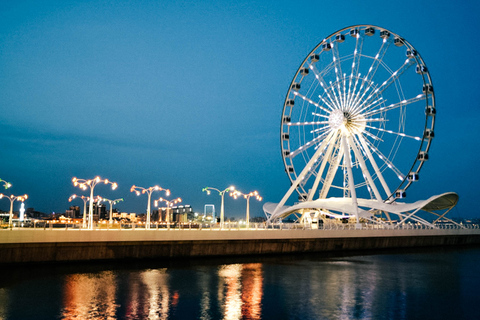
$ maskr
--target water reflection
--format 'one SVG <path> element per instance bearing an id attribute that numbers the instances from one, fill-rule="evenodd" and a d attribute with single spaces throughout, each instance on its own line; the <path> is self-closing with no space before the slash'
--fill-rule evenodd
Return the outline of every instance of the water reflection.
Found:
<path id="1" fill-rule="evenodd" d="M 219 280 L 218 291 L 218 295 L 219 305 L 224 307 L 223 312 L 226 320 L 230 320 L 235 319 L 239 319 L 241 315 L 241 308 L 242 304 L 241 297 L 241 290 L 240 279 L 241 275 L 242 265 L 238 264 L 234 264 L 230 265 L 224 265 L 219 268 L 218 272 Z"/>
<path id="2" fill-rule="evenodd" d="M 115 277 L 114 273 L 110 271 L 105 271 L 96 275 L 88 274 L 82 274 L 66 275 L 63 296 L 63 304 L 62 319 L 115 319 L 116 312 L 118 305 L 116 302 L 116 294 Z"/>
<path id="3" fill-rule="evenodd" d="M 4 319 L 5 315 L 7 314 L 9 302 L 8 299 L 8 291 L 4 288 L 0 288 L 0 319 Z"/>
<path id="4" fill-rule="evenodd" d="M 259 319 L 261 315 L 261 304 L 263 293 L 263 277 L 262 264 L 258 263 L 253 263 L 249 264 L 244 264 L 242 271 L 243 286 L 242 295 L 242 319 Z"/>
<path id="5" fill-rule="evenodd" d="M 167 269 L 153 270 L 148 270 L 141 273 L 142 280 L 147 287 L 148 295 L 148 319 L 168 319 L 170 298 L 168 288 L 168 281 Z M 175 297 L 173 303 L 175 303 Z"/>
<path id="6" fill-rule="evenodd" d="M 63 288 L 63 305 L 61 313 L 61 319 L 114 319 L 118 318 L 131 319 L 167 319 L 175 314 L 175 308 L 182 298 L 175 286 L 182 286 L 181 282 L 169 283 L 169 269 L 161 268 L 127 273 L 125 278 L 123 274 L 116 274 L 112 271 L 106 271 L 93 274 L 75 274 L 65 276 Z M 263 282 L 262 263 L 251 264 L 232 264 L 219 266 L 217 274 L 212 274 L 207 270 L 200 273 L 198 285 L 200 304 L 200 319 L 214 319 L 216 313 L 212 311 L 213 306 L 212 301 L 216 300 L 222 319 L 259 319 L 261 314 L 261 303 L 263 292 L 262 286 Z M 211 286 L 212 279 L 217 282 L 214 286 L 217 288 L 216 297 L 212 297 Z"/>
<path id="7" fill-rule="evenodd" d="M 242 264 L 224 265 L 220 267 L 218 271 L 219 279 L 219 290 L 218 297 L 220 305 L 224 305 L 224 319 L 230 320 L 237 319 L 256 319 L 260 318 L 261 312 L 261 303 L 263 292 L 262 286 L 263 282 L 262 268 L 262 264 L 258 263 Z"/>
<path id="8" fill-rule="evenodd" d="M 418 318 L 467 318 L 472 307 L 480 304 L 478 292 L 480 277 L 470 272 L 480 261 L 480 249 L 472 255 L 449 254 L 417 254 L 365 256 L 322 259 L 279 258 L 264 262 L 216 264 L 208 261 L 200 265 L 181 265 L 165 268 L 107 268 L 85 272 L 62 271 L 61 267 L 47 275 L 28 278 L 20 277 L 13 270 L 11 283 L 0 282 L 0 319 L 203 319 L 247 319 L 276 318 L 299 319 L 307 318 L 326 319 L 395 319 Z M 453 309 L 452 305 L 462 306 Z"/>

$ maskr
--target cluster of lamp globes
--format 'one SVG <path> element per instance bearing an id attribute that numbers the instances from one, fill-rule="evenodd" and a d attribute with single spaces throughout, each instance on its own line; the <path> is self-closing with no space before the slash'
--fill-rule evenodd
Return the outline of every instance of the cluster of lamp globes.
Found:
<path id="1" fill-rule="evenodd" d="M 102 179 L 98 176 L 93 179 L 86 180 L 84 179 L 79 179 L 75 177 L 72 179 L 73 185 L 84 190 L 90 189 L 90 197 L 83 196 L 79 197 L 84 201 L 84 212 L 83 219 L 84 227 L 86 227 L 86 204 L 88 200 L 90 204 L 88 227 L 92 229 L 93 223 L 93 202 L 109 201 L 110 205 L 110 217 L 109 222 L 112 223 L 112 205 L 123 200 L 123 198 L 112 200 L 98 196 L 94 197 L 94 188 L 98 183 L 111 184 L 112 186 L 112 190 L 114 190 L 118 187 L 117 183 L 109 181 L 108 179 Z M 221 197 L 221 211 L 220 224 L 223 228 L 224 218 L 224 194 L 228 192 L 230 196 L 236 199 L 242 196 L 247 200 L 246 219 L 247 227 L 249 222 L 249 199 L 252 197 L 261 202 L 262 198 L 256 190 L 248 193 L 243 193 L 231 186 L 222 191 L 216 188 L 208 187 L 201 189 L 208 194 L 213 190 L 217 191 Z M 148 196 L 147 208 L 146 229 L 150 228 L 151 204 L 151 196 L 154 191 L 165 191 L 166 196 L 170 196 L 170 189 L 165 189 L 157 185 L 146 188 L 133 185 L 130 190 L 131 192 L 135 192 L 137 196 L 144 194 Z M 170 200 L 161 197 L 153 202 L 156 208 L 160 202 L 165 202 L 166 208 L 168 208 L 182 201 L 182 199 L 178 198 Z M 71 201 L 79 196 L 74 194 L 68 199 Z"/>
<path id="2" fill-rule="evenodd" d="M 90 196 L 81 196 L 73 195 L 68 199 L 71 201 L 78 197 L 84 201 L 84 208 L 83 221 L 84 227 L 87 227 L 86 206 L 87 200 L 89 204 L 88 228 L 92 228 L 93 224 L 93 203 L 97 202 L 106 201 L 110 202 L 110 214 L 109 223 L 113 223 L 112 214 L 112 205 L 124 200 L 123 198 L 111 200 L 98 196 L 94 196 L 94 188 L 98 183 L 111 184 L 112 191 L 118 187 L 117 183 L 109 181 L 108 179 L 103 179 L 98 176 L 93 179 L 86 180 L 84 179 L 79 179 L 75 177 L 72 180 L 74 186 L 85 190 L 90 189 Z M 169 189 L 165 189 L 157 185 L 146 188 L 133 185 L 130 190 L 138 196 L 146 193 L 148 197 L 147 208 L 146 229 L 150 229 L 151 203 L 151 196 L 154 191 L 165 191 L 167 197 L 171 194 Z M 154 201 L 155 208 L 156 206 L 157 208 L 160 202 L 165 202 L 166 206 L 170 207 L 177 203 L 181 202 L 182 198 L 177 198 L 172 200 L 168 200 L 162 197 Z"/>
<path id="3" fill-rule="evenodd" d="M 13 209 L 13 203 L 16 201 L 20 201 L 23 203 L 27 198 L 28 200 L 28 196 L 27 194 L 16 196 L 12 194 L 11 195 L 7 195 L 2 193 L 0 193 L 0 199 L 1 199 L 5 198 L 10 200 L 9 222 L 9 226 L 12 227 Z M 12 184 L 4 180 L 0 179 L 0 183 L 4 185 L 2 186 L 6 189 L 11 188 Z"/>
<path id="4" fill-rule="evenodd" d="M 93 179 L 79 179 L 75 177 L 72 180 L 73 185 L 83 190 L 90 189 L 90 196 L 78 196 L 75 194 L 69 197 L 69 202 L 77 198 L 84 200 L 83 226 L 86 227 L 87 222 L 86 213 L 86 205 L 89 201 L 89 208 L 88 227 L 92 229 L 93 223 L 93 203 L 97 202 L 106 201 L 110 202 L 110 223 L 112 223 L 112 205 L 124 200 L 123 198 L 116 199 L 112 200 L 98 196 L 94 196 L 94 189 L 97 184 L 102 182 L 106 185 L 110 184 L 113 191 L 118 187 L 118 184 L 107 179 L 103 179 L 98 176 Z M 218 192 L 222 199 L 221 208 L 221 225 L 223 225 L 224 215 L 224 194 L 230 191 L 229 195 L 236 199 L 242 196 L 247 200 L 247 225 L 249 220 L 249 200 L 251 196 L 259 201 L 263 200 L 257 192 L 243 193 L 230 186 L 222 191 L 216 188 L 208 187 L 201 189 L 210 195 L 212 189 Z M 138 195 L 144 194 L 148 195 L 146 227 L 149 228 L 150 224 L 150 212 L 151 196 L 154 191 L 165 191 L 166 196 L 170 196 L 170 190 L 162 188 L 158 185 L 146 188 L 133 185 L 129 191 L 134 192 Z M 12 195 L 6 195 L 0 192 L 0 199 L 6 198 L 10 200 L 11 204 L 10 209 L 9 225 L 12 226 L 13 208 L 14 201 L 19 201 L 23 202 L 29 198 L 27 194 L 18 196 Z M 161 197 L 153 202 L 156 208 L 160 202 L 164 202 L 168 209 L 183 200 L 180 198 L 169 200 Z M 11 188 L 12 184 L 4 180 L 0 179 L 0 183 L 2 183 L 5 189 Z"/>
<path id="5" fill-rule="evenodd" d="M 242 196 L 247 200 L 246 215 L 246 226 L 248 229 L 250 217 L 249 212 L 249 201 L 252 196 L 257 200 L 261 202 L 262 198 L 257 191 L 253 191 L 248 193 L 243 193 L 238 190 L 233 186 L 230 186 L 222 191 L 216 188 L 210 187 L 206 187 L 201 190 L 207 193 L 207 195 L 211 195 L 211 190 L 217 191 L 221 197 L 221 202 L 220 223 L 220 227 L 223 228 L 224 222 L 224 195 L 229 192 L 229 195 L 235 199 Z"/>

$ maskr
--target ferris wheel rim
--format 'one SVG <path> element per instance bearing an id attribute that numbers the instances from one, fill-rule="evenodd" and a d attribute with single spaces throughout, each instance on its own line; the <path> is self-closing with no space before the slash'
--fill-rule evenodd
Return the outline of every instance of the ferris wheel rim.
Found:
<path id="1" fill-rule="evenodd" d="M 417 66 L 425 66 L 425 72 L 420 73 L 423 84 L 423 88 L 428 85 L 432 88 L 432 92 L 425 92 L 426 111 L 431 106 L 435 112 L 435 99 L 432 81 L 430 74 L 423 59 L 415 48 L 409 42 L 399 35 L 385 28 L 374 25 L 366 24 L 348 26 L 338 30 L 325 38 L 310 51 L 300 65 L 290 83 L 284 102 L 281 121 L 280 136 L 281 151 L 285 169 L 289 178 L 292 183 L 299 178 L 295 169 L 292 161 L 288 161 L 291 150 L 289 139 L 287 148 L 284 147 L 285 135 L 290 133 L 289 128 L 285 133 L 284 126 L 287 117 L 291 117 L 292 109 L 289 105 L 291 95 L 294 90 L 295 82 L 309 60 L 323 45 L 334 42 L 329 40 L 338 35 L 355 29 L 359 32 L 368 28 L 373 28 L 375 30 L 388 32 L 394 39 L 400 39 L 403 45 L 416 53 L 413 58 Z M 407 189 L 414 180 L 409 179 L 410 173 L 415 172 L 418 176 L 418 173 L 423 166 L 425 159 L 420 160 L 420 155 L 424 152 L 428 157 L 428 153 L 432 141 L 431 137 L 424 134 L 421 138 L 417 153 L 408 171 L 403 177 L 403 179 L 393 191 L 383 201 L 394 199 L 394 195 L 402 188 L 403 191 Z M 429 115 L 426 113 L 423 129 L 424 133 L 427 132 L 427 127 L 433 133 L 435 121 L 435 116 L 431 117 L 430 126 L 429 123 Z M 301 185 L 301 188 L 296 188 L 300 196 L 307 193 Z M 301 153 L 306 162 L 305 154 Z M 289 108 L 288 114 L 285 112 Z M 289 172 L 293 168 L 293 172 Z"/>

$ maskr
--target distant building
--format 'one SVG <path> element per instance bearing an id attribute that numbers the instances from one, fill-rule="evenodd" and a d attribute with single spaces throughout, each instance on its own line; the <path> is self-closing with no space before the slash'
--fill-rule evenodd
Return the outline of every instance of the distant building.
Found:
<path id="1" fill-rule="evenodd" d="M 25 215 L 28 217 L 36 219 L 41 219 L 47 217 L 48 215 L 42 212 L 40 212 L 33 209 L 35 208 L 27 208 L 25 212 Z"/>
<path id="2" fill-rule="evenodd" d="M 78 206 L 69 206 L 71 207 L 67 210 L 66 211 L 64 216 L 67 218 L 71 218 L 73 219 L 77 218 L 81 218 L 80 209 L 80 207 Z"/>
<path id="3" fill-rule="evenodd" d="M 215 212 L 215 205 L 213 204 L 205 204 L 204 209 L 204 215 L 203 219 L 207 221 L 215 221 L 216 217 Z"/>
<path id="4" fill-rule="evenodd" d="M 109 218 L 107 214 L 106 207 L 104 204 L 94 203 L 93 206 L 93 217 L 94 221 L 97 221 L 101 219 L 107 219 Z"/>
<path id="5" fill-rule="evenodd" d="M 124 212 L 118 213 L 118 211 L 112 211 L 112 215 L 113 219 L 120 220 L 128 221 L 132 222 L 136 222 L 137 221 L 137 217 L 136 213 L 128 213 Z"/>
<path id="6" fill-rule="evenodd" d="M 193 216 L 194 213 L 191 205 L 180 205 L 182 206 L 177 206 L 169 208 L 162 208 L 158 210 L 158 220 L 153 220 L 151 221 L 168 222 L 180 222 L 178 223 L 188 222 L 189 216 Z"/>

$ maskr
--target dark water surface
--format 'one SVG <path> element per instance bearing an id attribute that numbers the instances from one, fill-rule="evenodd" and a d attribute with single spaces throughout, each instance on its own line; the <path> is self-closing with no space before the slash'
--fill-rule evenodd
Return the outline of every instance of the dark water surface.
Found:
<path id="1" fill-rule="evenodd" d="M 0 284 L 0 319 L 480 319 L 480 247 L 471 248 L 437 249 L 369 253 L 344 256 L 319 254 L 315 255 L 211 259 L 180 261 L 167 263 L 158 261 L 104 264 L 46 265 L 2 269 Z"/>

